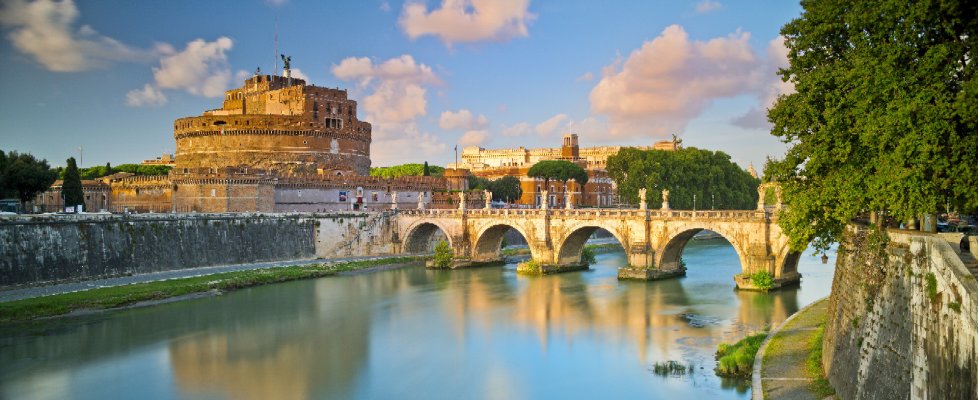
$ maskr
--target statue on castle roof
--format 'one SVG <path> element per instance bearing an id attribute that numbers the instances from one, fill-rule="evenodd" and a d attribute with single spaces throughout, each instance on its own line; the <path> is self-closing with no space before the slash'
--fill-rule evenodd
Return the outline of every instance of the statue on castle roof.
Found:
<path id="1" fill-rule="evenodd" d="M 261 75 L 261 71 L 260 67 L 261 66 L 257 67 L 255 71 L 254 76 L 257 76 Z"/>
<path id="2" fill-rule="evenodd" d="M 291 56 L 287 56 L 283 54 L 280 54 L 281 59 L 282 58 L 285 70 L 289 70 L 290 68 L 291 60 Z"/>

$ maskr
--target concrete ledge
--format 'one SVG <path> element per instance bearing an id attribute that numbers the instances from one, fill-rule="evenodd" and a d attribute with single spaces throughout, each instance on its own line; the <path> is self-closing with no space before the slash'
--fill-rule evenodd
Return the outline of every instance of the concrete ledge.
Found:
<path id="1" fill-rule="evenodd" d="M 685 276 L 687 271 L 682 267 L 670 270 L 665 270 L 637 267 L 623 267 L 618 269 L 618 280 L 641 280 L 646 281 L 666 279 L 669 278 Z"/>
<path id="2" fill-rule="evenodd" d="M 517 270 L 518 273 L 532 275 L 543 275 L 567 272 L 587 270 L 590 268 L 588 263 L 561 265 L 534 265 L 529 262 L 518 263 Z"/>
<path id="3" fill-rule="evenodd" d="M 437 270 L 449 270 L 473 268 L 489 266 L 496 266 L 505 265 L 505 261 L 502 259 L 477 261 L 467 260 L 461 259 L 463 260 L 453 260 L 448 267 L 440 267 L 435 265 L 433 260 L 426 260 L 425 265 L 426 269 Z"/>

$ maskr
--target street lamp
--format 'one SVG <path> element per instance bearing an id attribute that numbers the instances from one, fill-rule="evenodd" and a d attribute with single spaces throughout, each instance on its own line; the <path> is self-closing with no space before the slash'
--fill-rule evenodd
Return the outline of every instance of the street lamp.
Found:
<path id="1" fill-rule="evenodd" d="M 712 202 L 711 206 L 711 210 L 715 210 L 715 194 L 711 193 L 711 202 Z"/>
<path id="2" fill-rule="evenodd" d="M 694 194 L 693 197 L 693 210 L 695 213 L 696 209 L 696 194 Z"/>

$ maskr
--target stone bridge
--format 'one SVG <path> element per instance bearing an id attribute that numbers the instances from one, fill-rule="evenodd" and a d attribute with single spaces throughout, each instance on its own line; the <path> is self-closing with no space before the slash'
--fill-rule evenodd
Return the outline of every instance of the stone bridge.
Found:
<path id="1" fill-rule="evenodd" d="M 685 274 L 685 267 L 681 261 L 682 250 L 694 235 L 702 230 L 710 230 L 723 236 L 737 252 L 744 275 L 767 270 L 775 279 L 775 288 L 801 280 L 797 268 L 800 253 L 790 251 L 787 238 L 778 225 L 775 209 L 764 207 L 762 203 L 757 210 L 737 211 L 730 210 L 686 211 L 675 210 L 551 209 L 398 210 L 395 243 L 399 243 L 401 253 L 416 253 L 430 250 L 430 243 L 442 232 L 454 251 L 456 267 L 501 261 L 500 250 L 504 235 L 510 228 L 517 231 L 527 240 L 535 271 L 526 270 L 522 264 L 519 271 L 545 273 L 588 268 L 582 260 L 582 251 L 587 240 L 599 228 L 611 233 L 625 249 L 629 265 L 619 270 L 619 279 L 657 279 Z M 750 280 L 741 276 L 736 276 L 738 288 L 752 288 Z"/>

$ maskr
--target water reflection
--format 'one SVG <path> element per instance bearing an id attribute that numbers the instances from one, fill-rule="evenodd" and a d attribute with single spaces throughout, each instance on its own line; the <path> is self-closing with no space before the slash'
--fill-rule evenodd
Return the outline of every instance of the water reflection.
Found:
<path id="1" fill-rule="evenodd" d="M 721 380 L 712 375 L 712 353 L 719 340 L 729 341 L 786 318 L 801 306 L 828 292 L 832 271 L 811 255 L 800 263 L 807 280 L 800 287 L 771 294 L 735 291 L 731 276 L 740 270 L 734 250 L 722 242 L 690 243 L 684 256 L 690 268 L 686 278 L 647 283 L 616 281 L 616 270 L 626 262 L 622 253 L 602 254 L 591 271 L 541 277 L 516 276 L 514 266 L 461 271 L 429 271 L 417 268 L 260 287 L 221 296 L 78 319 L 53 321 L 27 330 L 20 326 L 0 332 L 0 395 L 11 398 L 77 397 L 82 398 L 180 397 L 185 398 L 367 398 L 416 397 L 433 398 L 530 398 L 568 396 L 745 398 L 749 389 L 741 382 Z M 655 377 L 648 371 L 651 362 L 673 360 L 698 366 L 693 375 L 675 379 Z M 807 274 L 817 268 L 811 283 Z"/>

